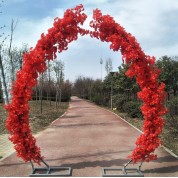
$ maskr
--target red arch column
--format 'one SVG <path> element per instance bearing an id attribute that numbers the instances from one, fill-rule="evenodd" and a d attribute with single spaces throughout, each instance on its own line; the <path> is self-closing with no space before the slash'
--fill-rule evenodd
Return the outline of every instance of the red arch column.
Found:
<path id="1" fill-rule="evenodd" d="M 17 72 L 16 80 L 13 85 L 12 90 L 12 100 L 10 104 L 6 106 L 8 112 L 8 116 L 6 126 L 10 134 L 10 140 L 14 143 L 17 154 L 20 157 L 25 161 L 33 161 L 37 163 L 40 163 L 42 156 L 39 148 L 36 144 L 36 140 L 32 134 L 29 125 L 29 106 L 28 101 L 32 99 L 32 89 L 37 83 L 38 73 L 43 73 L 46 69 L 46 61 L 56 58 L 56 53 L 68 49 L 68 44 L 73 41 L 77 40 L 79 34 L 83 36 L 88 34 L 92 37 L 94 37 L 103 41 L 111 43 L 110 48 L 115 51 L 120 50 L 123 58 L 130 67 L 126 74 L 128 77 L 136 77 L 136 80 L 139 85 L 141 90 L 138 94 L 138 96 L 143 102 L 141 109 L 145 120 L 143 128 L 144 133 L 140 135 L 136 142 L 136 147 L 133 151 L 130 157 L 134 162 L 143 161 L 149 161 L 157 158 L 153 153 L 154 151 L 159 145 L 161 140 L 158 137 L 162 130 L 165 121 L 162 119 L 162 115 L 166 113 L 166 109 L 164 106 L 164 99 L 166 95 L 164 89 L 164 83 L 159 84 L 158 81 L 159 71 L 155 64 L 155 58 L 145 55 L 135 38 L 129 33 L 125 32 L 124 28 L 118 24 L 108 15 L 103 15 L 98 9 L 94 11 L 93 19 L 89 25 L 95 30 L 93 31 L 86 30 L 80 27 L 88 17 L 83 13 L 84 9 L 82 5 L 80 5 L 66 11 L 63 18 L 55 18 L 53 27 L 49 29 L 47 34 L 42 34 L 41 37 L 34 48 L 31 48 L 29 53 L 24 54 L 23 59 L 23 66 L 21 70 Z"/>

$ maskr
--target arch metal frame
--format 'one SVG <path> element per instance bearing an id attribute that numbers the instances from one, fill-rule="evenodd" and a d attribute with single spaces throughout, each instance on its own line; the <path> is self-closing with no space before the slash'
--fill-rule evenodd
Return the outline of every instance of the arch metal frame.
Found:
<path id="1" fill-rule="evenodd" d="M 4 107 L 8 110 L 8 117 L 6 122 L 6 126 L 10 134 L 9 138 L 13 143 L 18 156 L 22 158 L 25 162 L 30 161 L 40 164 L 41 160 L 43 157 L 29 126 L 29 106 L 28 101 L 32 99 L 32 89 L 37 83 L 38 74 L 44 72 L 46 69 L 46 62 L 55 59 L 57 52 L 61 52 L 68 49 L 68 44 L 78 39 L 78 35 L 90 35 L 90 37 L 99 39 L 100 41 L 110 43 L 110 48 L 114 51 L 120 51 L 126 64 L 130 66 L 126 74 L 129 77 L 135 77 L 140 89 L 138 96 L 143 102 L 141 110 L 144 117 L 143 134 L 140 135 L 136 142 L 136 146 L 129 158 L 134 162 L 150 161 L 157 158 L 154 152 L 155 150 L 161 143 L 159 136 L 164 125 L 164 119 L 161 117 L 168 111 L 164 105 L 164 101 L 166 94 L 164 90 L 165 86 L 164 83 L 159 83 L 158 78 L 160 73 L 159 69 L 155 66 L 155 57 L 148 56 L 143 51 L 136 40 L 131 34 L 126 32 L 124 28 L 114 21 L 112 17 L 108 15 L 103 15 L 100 10 L 96 9 L 93 13 L 93 20 L 89 23 L 93 30 L 87 30 L 81 27 L 88 16 L 83 12 L 84 10 L 83 5 L 79 5 L 74 8 L 66 10 L 63 18 L 55 18 L 54 20 L 53 27 L 49 28 L 47 34 L 42 34 L 35 47 L 30 49 L 31 50 L 23 55 L 23 66 L 21 70 L 16 73 L 16 80 L 13 84 L 12 89 L 12 98 L 11 103 Z"/>

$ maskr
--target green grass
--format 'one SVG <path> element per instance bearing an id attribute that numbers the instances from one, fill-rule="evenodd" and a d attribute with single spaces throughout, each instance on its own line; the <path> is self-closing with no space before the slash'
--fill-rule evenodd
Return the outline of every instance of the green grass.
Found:
<path id="1" fill-rule="evenodd" d="M 68 106 L 68 102 L 62 102 L 60 106 L 59 104 L 56 110 L 55 106 L 55 102 L 52 101 L 50 106 L 50 102 L 48 101 L 43 101 L 43 111 L 41 115 L 40 110 L 40 102 L 36 101 L 31 101 L 29 102 L 30 108 L 30 112 L 29 116 L 30 120 L 30 126 L 32 130 L 33 133 L 36 133 L 43 130 L 52 122 L 58 118 L 67 110 Z M 8 133 L 5 127 L 5 121 L 7 117 L 7 113 L 3 107 L 1 103 L 0 106 L 0 134 Z"/>

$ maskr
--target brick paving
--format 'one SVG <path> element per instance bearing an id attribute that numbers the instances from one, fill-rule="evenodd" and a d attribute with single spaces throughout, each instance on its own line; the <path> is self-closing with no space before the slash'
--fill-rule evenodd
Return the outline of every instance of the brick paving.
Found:
<path id="1" fill-rule="evenodd" d="M 13 146 L 12 142 L 10 142 L 8 138 L 8 134 L 3 134 L 1 135 L 0 136 L 0 157 L 4 157 L 3 158 L 7 156 L 15 151 L 13 148 Z"/>
<path id="2" fill-rule="evenodd" d="M 72 167 L 73 171 L 72 176 L 85 177 L 97 176 L 102 176 L 101 167 L 120 167 L 127 161 L 127 157 L 131 152 L 135 146 L 135 141 L 140 134 L 137 130 L 112 113 L 93 104 L 80 99 L 76 97 L 72 97 L 69 108 L 65 114 L 54 122 L 37 137 L 37 143 L 41 148 L 42 154 L 46 157 L 45 159 L 48 164 L 52 166 L 67 166 Z M 144 163 L 142 169 L 145 176 L 159 176 L 163 177 L 168 176 L 178 176 L 178 160 L 165 151 L 162 147 L 156 150 L 159 158 L 156 162 Z M 13 154 L 0 162 L 0 176 L 28 176 L 31 172 L 31 168 L 29 163 L 24 163 L 21 159 L 16 157 L 16 154 Z"/>

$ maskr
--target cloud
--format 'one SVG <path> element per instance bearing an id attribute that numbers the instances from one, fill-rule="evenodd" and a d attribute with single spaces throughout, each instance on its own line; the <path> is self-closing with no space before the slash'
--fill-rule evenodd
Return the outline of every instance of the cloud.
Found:
<path id="1" fill-rule="evenodd" d="M 158 46 L 153 49 L 149 50 L 148 51 L 150 55 L 155 55 L 156 53 L 157 59 L 165 55 L 170 56 L 178 56 L 178 51 L 177 53 L 178 49 L 178 44 L 174 44 L 176 45 L 173 45 L 168 48 L 165 46 L 166 47 Z"/>
<path id="2" fill-rule="evenodd" d="M 47 30 L 53 26 L 54 18 L 57 17 L 63 17 L 64 9 L 61 8 L 55 9 L 50 13 L 52 14 L 51 16 L 47 16 L 44 18 L 37 20 L 34 21 L 33 19 L 29 20 L 30 19 L 23 18 L 19 19 L 18 26 L 17 24 L 17 29 L 15 30 L 14 39 L 13 38 L 14 42 L 15 45 L 20 47 L 22 45 L 22 41 L 23 43 L 27 43 L 29 46 L 34 47 L 39 39 L 42 33 L 47 33 Z"/>
<path id="3" fill-rule="evenodd" d="M 80 35 L 78 40 L 69 44 L 69 50 L 62 53 L 58 55 L 58 58 L 64 60 L 65 64 L 65 75 L 66 79 L 70 77 L 70 80 L 74 81 L 77 76 L 81 74 L 94 78 L 100 78 L 101 74 L 100 66 L 99 61 L 102 56 L 104 60 L 104 61 L 109 57 L 113 55 L 114 56 L 117 54 L 109 50 L 109 44 L 105 43 L 103 43 L 95 39 L 92 39 L 88 36 L 80 37 Z M 23 43 L 27 43 L 30 47 L 34 47 L 36 43 L 40 37 L 41 33 L 46 33 L 48 28 L 52 27 L 53 21 L 55 16 L 61 17 L 63 16 L 64 10 L 65 9 L 60 8 L 56 9 L 56 7 L 51 14 L 53 14 L 54 15 L 50 16 L 44 18 L 40 20 L 35 21 L 23 18 L 20 19 L 16 30 L 14 35 L 13 44 L 20 47 L 23 41 Z M 114 61 L 116 68 L 115 66 L 115 71 L 120 63 L 120 61 Z M 91 13 L 89 19 L 86 20 L 88 24 L 91 19 Z M 103 77 L 105 73 L 104 68 L 104 64 L 103 66 Z M 85 28 L 89 25 L 85 24 Z"/>
<path id="4" fill-rule="evenodd" d="M 176 21 L 178 14 L 178 0 L 172 0 L 133 0 L 88 0 L 84 1 L 80 0 L 72 1 L 74 0 L 68 0 L 67 5 L 64 1 L 52 0 L 48 11 L 42 15 L 35 18 L 39 12 L 37 10 L 42 0 L 36 2 L 36 10 L 35 8 L 33 14 L 25 16 L 20 16 L 18 25 L 14 35 L 14 44 L 20 46 L 24 42 L 29 44 L 29 46 L 34 46 L 42 33 L 47 31 L 47 29 L 51 27 L 53 23 L 53 19 L 57 16 L 62 17 L 66 8 L 71 6 L 71 8 L 78 4 L 83 3 L 85 8 L 85 13 L 89 16 L 84 25 L 84 29 L 89 27 L 89 23 L 92 18 L 93 9 L 99 8 L 105 14 L 109 14 L 114 17 L 115 21 L 119 23 L 129 32 L 135 36 L 146 54 L 154 55 L 158 58 L 165 54 L 170 55 L 176 55 L 178 47 L 178 27 Z M 102 56 L 105 59 L 111 56 L 113 58 L 114 70 L 121 64 L 121 57 L 119 52 L 115 53 L 109 50 L 109 44 L 101 42 L 95 39 L 85 36 L 74 42 L 69 45 L 69 50 L 59 55 L 59 58 L 65 59 L 67 78 L 73 78 L 81 73 L 91 76 L 100 78 L 100 66 L 99 61 Z M 23 0 L 13 0 L 14 3 L 24 4 Z M 43 3 L 44 9 L 48 7 L 49 3 Z M 33 7 L 34 6 L 29 6 L 28 12 Z M 27 3 L 24 7 L 28 8 Z M 18 7 L 20 10 L 21 6 Z"/>
<path id="5" fill-rule="evenodd" d="M 156 1 L 152 0 L 136 0 L 138 1 L 130 0 L 126 0 L 128 1 L 123 0 L 119 1 L 115 0 L 112 0 L 112 3 L 107 3 L 110 1 L 106 1 L 100 4 L 99 8 L 102 10 L 103 14 L 109 14 L 114 17 L 115 20 L 119 23 L 125 28 L 127 32 L 129 32 L 134 35 L 146 53 L 152 51 L 156 48 L 155 56 L 159 57 L 164 54 L 165 50 L 170 51 L 174 49 L 175 44 L 177 44 L 178 31 L 178 27 L 175 20 L 178 14 L 178 1 L 174 0 L 163 0 L 165 1 L 159 0 Z M 92 0 L 91 6 L 93 7 L 98 5 L 98 2 L 94 3 Z M 172 53 L 176 53 L 173 50 Z M 159 48 L 159 52 L 157 51 Z"/>

